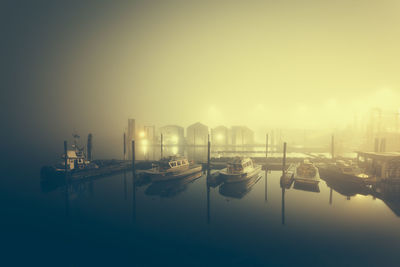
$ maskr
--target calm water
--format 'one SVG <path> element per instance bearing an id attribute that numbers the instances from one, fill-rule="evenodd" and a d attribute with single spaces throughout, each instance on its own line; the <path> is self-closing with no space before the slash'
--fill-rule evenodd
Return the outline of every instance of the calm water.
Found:
<path id="1" fill-rule="evenodd" d="M 187 266 L 224 265 L 263 265 L 350 266 L 361 265 L 398 266 L 398 252 L 400 248 L 400 219 L 396 214 L 398 202 L 383 201 L 352 185 L 347 185 L 337 181 L 321 181 L 319 188 L 307 188 L 293 184 L 290 189 L 282 190 L 280 184 L 280 172 L 271 172 L 245 184 L 233 186 L 207 186 L 206 175 L 163 184 L 147 184 L 134 180 L 131 172 L 111 176 L 84 183 L 77 183 L 70 186 L 53 189 L 40 187 L 39 166 L 17 170 L 8 174 L 7 191 L 3 186 L 1 195 L 3 256 L 0 260 L 6 265 L 31 264 L 80 266 L 92 264 L 111 265 L 183 265 Z"/>

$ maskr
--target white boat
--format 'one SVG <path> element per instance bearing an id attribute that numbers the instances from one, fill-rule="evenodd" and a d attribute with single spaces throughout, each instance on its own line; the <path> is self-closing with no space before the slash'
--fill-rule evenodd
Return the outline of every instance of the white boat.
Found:
<path id="1" fill-rule="evenodd" d="M 255 165 L 252 160 L 253 159 L 247 158 L 243 158 L 237 157 L 227 164 L 227 168 L 223 169 L 219 172 L 221 177 L 223 178 L 225 183 L 230 183 L 241 182 L 249 179 L 255 176 L 256 175 L 258 175 L 261 170 L 261 165 Z"/>
<path id="2" fill-rule="evenodd" d="M 306 159 L 304 162 L 300 163 L 295 167 L 293 176 L 295 182 L 305 183 L 314 184 L 318 184 L 320 181 L 319 171 L 318 169 L 313 163 Z"/>
<path id="3" fill-rule="evenodd" d="M 190 164 L 186 158 L 173 156 L 173 157 L 166 158 L 159 161 L 159 162 L 152 165 L 152 169 L 142 172 L 150 176 L 151 180 L 154 182 L 160 181 L 164 181 L 182 178 L 192 174 L 197 173 L 202 171 L 202 166 L 195 164 Z"/>

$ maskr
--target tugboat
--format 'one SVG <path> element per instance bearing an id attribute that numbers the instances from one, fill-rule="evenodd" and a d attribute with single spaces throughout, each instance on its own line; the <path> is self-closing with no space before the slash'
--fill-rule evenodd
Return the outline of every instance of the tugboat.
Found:
<path id="1" fill-rule="evenodd" d="M 170 158 L 165 158 L 161 160 L 157 163 L 152 163 L 152 169 L 142 172 L 150 177 L 152 182 L 172 180 L 182 178 L 192 174 L 197 173 L 202 171 L 202 165 L 192 164 L 184 157 L 172 156 L 168 157 Z"/>
<path id="2" fill-rule="evenodd" d="M 68 180 L 78 180 L 107 175 L 132 168 L 131 162 L 119 160 L 96 160 L 92 161 L 90 158 L 91 152 L 91 133 L 88 137 L 88 150 L 89 158 L 87 157 L 83 147 L 78 144 L 79 135 L 73 133 L 74 140 L 74 144 L 72 145 L 72 149 L 67 150 L 62 156 L 62 161 L 58 164 L 42 167 L 40 172 L 41 176 L 41 181 L 47 183 L 49 182 L 61 185 L 65 180 L 66 175 L 66 171 L 68 175 Z"/>
<path id="3" fill-rule="evenodd" d="M 227 167 L 219 172 L 221 177 L 223 178 L 225 183 L 230 183 L 241 182 L 249 179 L 255 176 L 256 175 L 258 175 L 261 170 L 261 165 L 255 165 L 252 160 L 251 158 L 245 158 L 237 157 L 227 164 Z"/>

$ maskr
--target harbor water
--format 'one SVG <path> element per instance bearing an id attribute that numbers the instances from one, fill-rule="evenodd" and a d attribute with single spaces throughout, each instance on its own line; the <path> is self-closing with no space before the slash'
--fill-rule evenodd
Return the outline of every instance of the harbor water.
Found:
<path id="1" fill-rule="evenodd" d="M 293 185 L 288 189 L 282 190 L 280 183 L 281 171 L 264 172 L 247 184 L 229 186 L 214 184 L 208 186 L 206 175 L 161 184 L 141 183 L 130 171 L 70 185 L 48 188 L 40 184 L 39 166 L 30 166 L 5 173 L 8 179 L 7 188 L 13 191 L 6 191 L 4 185 L 1 193 L 3 266 L 13 265 L 21 263 L 48 265 L 82 266 L 95 264 L 110 265 L 157 266 L 161 265 L 184 266 L 261 266 L 269 264 L 283 266 L 359 266 L 363 265 L 396 266 L 400 244 L 400 202 L 383 200 L 356 188 L 347 186 L 339 181 L 321 180 L 318 190 L 311 190 Z"/>

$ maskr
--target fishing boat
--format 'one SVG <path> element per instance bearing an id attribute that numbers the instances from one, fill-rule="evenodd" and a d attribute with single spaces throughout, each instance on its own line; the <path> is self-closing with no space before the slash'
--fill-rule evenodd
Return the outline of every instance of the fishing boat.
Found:
<path id="1" fill-rule="evenodd" d="M 227 167 L 219 172 L 225 183 L 230 183 L 241 182 L 249 179 L 257 175 L 258 175 L 261 170 L 261 165 L 256 165 L 254 164 L 252 159 L 250 158 L 245 158 L 237 157 L 227 164 Z"/>
<path id="2" fill-rule="evenodd" d="M 132 168 L 132 163 L 128 161 L 116 160 L 91 160 L 91 152 L 86 154 L 83 146 L 79 144 L 78 140 L 80 136 L 76 134 L 73 134 L 74 140 L 72 147 L 67 149 L 66 153 L 63 153 L 60 162 L 56 164 L 43 166 L 40 171 L 41 179 L 44 183 L 50 182 L 55 185 L 59 185 L 65 182 L 66 174 L 68 175 L 68 180 L 78 180 L 107 175 Z M 91 134 L 88 137 L 88 144 L 91 143 Z M 89 157 L 86 155 L 89 154 Z"/>
<path id="3" fill-rule="evenodd" d="M 302 183 L 317 184 L 320 182 L 320 178 L 318 169 L 313 163 L 306 159 L 301 163 L 300 163 L 295 167 L 294 172 L 294 181 L 298 183 Z"/>
<path id="4" fill-rule="evenodd" d="M 143 172 L 145 174 L 149 176 L 152 182 L 172 180 L 175 179 L 179 179 L 195 173 L 202 172 L 202 166 L 195 164 L 190 164 L 188 160 L 183 157 L 171 156 L 171 157 L 163 159 L 156 163 L 152 163 L 152 168 Z"/>

